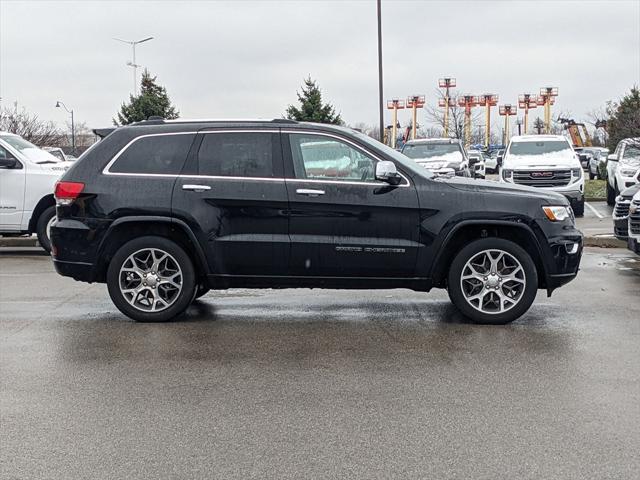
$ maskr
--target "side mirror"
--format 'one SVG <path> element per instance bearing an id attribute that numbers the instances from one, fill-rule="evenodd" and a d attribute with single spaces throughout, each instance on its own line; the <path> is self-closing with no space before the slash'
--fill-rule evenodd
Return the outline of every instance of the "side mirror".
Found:
<path id="1" fill-rule="evenodd" d="M 398 172 L 394 163 L 390 161 L 381 161 L 376 164 L 375 175 L 376 180 L 379 180 L 390 184 L 391 185 L 397 185 L 401 183 L 402 178 Z"/>
<path id="2" fill-rule="evenodd" d="M 17 160 L 15 158 L 11 157 L 6 157 L 4 158 L 0 158 L 0 168 L 11 169 L 15 169 L 18 164 Z"/>
<path id="3" fill-rule="evenodd" d="M 502 154 L 498 154 L 496 158 L 497 163 L 500 167 L 502 165 L 503 157 L 503 155 Z"/>
<path id="4" fill-rule="evenodd" d="M 479 158 L 477 157 L 469 157 L 469 166 L 471 167 L 478 163 L 479 162 Z"/>

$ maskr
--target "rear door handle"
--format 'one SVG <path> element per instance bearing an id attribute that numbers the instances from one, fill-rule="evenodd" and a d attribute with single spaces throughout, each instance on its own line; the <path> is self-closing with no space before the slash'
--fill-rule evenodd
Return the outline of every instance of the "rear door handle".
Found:
<path id="1" fill-rule="evenodd" d="M 205 185 L 186 184 L 182 186 L 182 189 L 186 191 L 190 191 L 201 192 L 211 190 L 211 187 L 206 185 Z"/>
<path id="2" fill-rule="evenodd" d="M 297 188 L 296 193 L 300 195 L 315 196 L 324 195 L 325 191 L 324 190 L 310 189 L 298 189 Z"/>

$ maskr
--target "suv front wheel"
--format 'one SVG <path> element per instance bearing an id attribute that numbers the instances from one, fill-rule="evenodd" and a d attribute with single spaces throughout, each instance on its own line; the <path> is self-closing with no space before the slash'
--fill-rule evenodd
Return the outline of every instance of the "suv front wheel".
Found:
<path id="1" fill-rule="evenodd" d="M 196 285 L 194 268 L 190 258 L 182 248 L 168 239 L 152 236 L 146 236 L 129 241 L 118 250 L 110 262 L 107 273 L 107 283 L 110 297 L 119 310 L 132 319 L 142 322 L 160 322 L 170 320 L 183 312 L 189 305 L 193 299 Z"/>
<path id="2" fill-rule="evenodd" d="M 518 245 L 510 241 L 497 238 L 485 238 L 474 241 L 462 249 L 453 260 L 448 275 L 448 291 L 451 301 L 468 318 L 478 323 L 489 324 L 506 324 L 518 318 L 527 311 L 535 298 L 538 285 L 537 271 L 533 261 L 527 252 Z"/>

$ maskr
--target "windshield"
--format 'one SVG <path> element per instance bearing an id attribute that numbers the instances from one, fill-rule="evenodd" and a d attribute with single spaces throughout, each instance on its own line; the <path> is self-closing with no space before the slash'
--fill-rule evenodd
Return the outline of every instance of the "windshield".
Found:
<path id="1" fill-rule="evenodd" d="M 428 159 L 446 157 L 456 157 L 449 159 L 461 161 L 462 157 L 459 146 L 457 144 L 425 143 L 419 144 L 409 144 L 405 145 L 402 151 L 403 154 L 412 159 Z"/>
<path id="2" fill-rule="evenodd" d="M 541 155 L 560 152 L 567 153 L 564 151 L 571 151 L 569 144 L 565 141 L 557 140 L 553 140 L 549 141 L 538 141 L 516 142 L 512 142 L 509 148 L 509 154 L 519 156 L 528 156 Z"/>
<path id="3" fill-rule="evenodd" d="M 45 163 L 59 163 L 61 160 L 20 137 L 16 135 L 2 135 L 0 138 L 2 140 L 33 162 L 40 164 Z"/>
<path id="4" fill-rule="evenodd" d="M 624 149 L 623 159 L 640 158 L 640 146 L 633 145 L 629 145 Z"/>

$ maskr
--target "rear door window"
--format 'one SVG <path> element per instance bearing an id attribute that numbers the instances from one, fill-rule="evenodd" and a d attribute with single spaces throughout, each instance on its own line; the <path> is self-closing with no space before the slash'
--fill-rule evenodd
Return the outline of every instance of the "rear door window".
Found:
<path id="1" fill-rule="evenodd" d="M 176 175 L 180 173 L 196 134 L 166 134 L 141 137 L 132 143 L 116 160 L 108 171 L 112 173 L 145 174 L 167 174 Z"/>
<path id="2" fill-rule="evenodd" d="M 273 178 L 280 169 L 276 168 L 281 157 L 280 148 L 279 133 L 271 132 L 214 132 L 203 134 L 203 139 L 198 154 L 198 175 L 258 178 Z"/>

